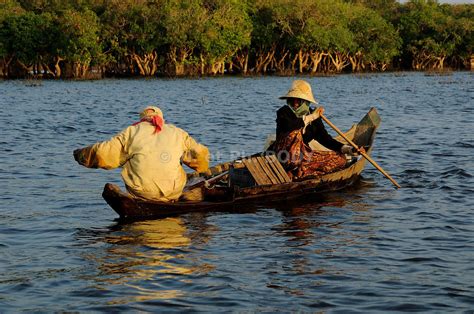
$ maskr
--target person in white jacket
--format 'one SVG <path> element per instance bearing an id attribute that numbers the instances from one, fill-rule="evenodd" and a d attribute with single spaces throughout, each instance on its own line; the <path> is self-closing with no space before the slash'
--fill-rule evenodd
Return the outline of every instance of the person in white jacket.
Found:
<path id="1" fill-rule="evenodd" d="M 136 197 L 152 200 L 163 201 L 170 201 L 177 200 L 181 195 L 186 182 L 186 174 L 180 162 L 199 172 L 207 171 L 209 164 L 209 150 L 203 145 L 198 143 L 185 131 L 171 124 L 165 123 L 161 110 L 154 106 L 149 106 L 143 110 L 140 116 L 141 120 L 125 129 L 107 141 L 94 144 L 74 151 L 74 158 L 80 164 L 89 168 L 113 169 L 122 166 L 121 176 L 129 193 Z"/>

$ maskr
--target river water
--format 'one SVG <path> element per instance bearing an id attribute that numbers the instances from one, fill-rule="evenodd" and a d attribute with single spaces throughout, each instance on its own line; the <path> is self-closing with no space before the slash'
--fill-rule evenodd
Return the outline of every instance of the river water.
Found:
<path id="1" fill-rule="evenodd" d="M 163 109 L 166 120 L 183 128 L 212 150 L 213 164 L 261 150 L 267 134 L 274 132 L 276 111 L 283 103 L 277 97 L 287 92 L 293 77 L 179 79 L 72 81 L 2 81 L 0 88 L 0 312 L 113 311 L 168 312 L 172 311 L 359 312 L 413 311 L 430 312 L 473 312 L 474 305 L 474 75 L 468 72 L 456 72 L 445 75 L 429 75 L 422 73 L 397 73 L 306 78 L 312 84 L 315 96 L 325 106 L 328 119 L 345 131 L 372 107 L 376 107 L 382 119 L 372 157 L 404 187 L 398 190 L 369 164 L 364 172 L 363 180 L 351 189 L 326 195 L 319 199 L 259 207 L 241 206 L 239 213 L 196 213 L 156 220 L 122 223 L 100 196 L 106 181 L 122 185 L 119 170 L 110 171 L 87 169 L 76 164 L 71 153 L 76 148 L 106 139 L 137 120 L 137 112 L 146 105 L 157 104 Z"/>

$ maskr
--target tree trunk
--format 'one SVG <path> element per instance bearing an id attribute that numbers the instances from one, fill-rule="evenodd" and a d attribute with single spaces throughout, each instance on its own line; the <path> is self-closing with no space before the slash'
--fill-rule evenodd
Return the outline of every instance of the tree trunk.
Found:
<path id="1" fill-rule="evenodd" d="M 432 56 L 425 51 L 418 51 L 413 53 L 412 68 L 415 70 L 423 70 L 427 69 L 427 68 L 432 61 Z"/>
<path id="2" fill-rule="evenodd" d="M 41 65 L 44 71 L 45 71 L 51 75 L 56 79 L 59 79 L 62 73 L 61 68 L 59 65 L 60 62 L 64 60 L 64 59 L 59 56 L 56 56 L 55 58 L 54 69 L 53 71 L 50 66 L 47 62 L 42 62 L 42 59 L 40 58 Z"/>
<path id="3" fill-rule="evenodd" d="M 220 74 L 224 74 L 225 70 L 225 63 L 223 59 L 219 59 L 212 62 L 211 63 L 209 71 L 212 75 Z"/>
<path id="4" fill-rule="evenodd" d="M 173 65 L 173 71 L 172 75 L 179 76 L 184 76 L 185 72 L 185 62 L 187 58 L 191 53 L 192 52 L 192 48 L 183 48 L 171 47 L 169 54 L 168 52 L 168 57 L 171 61 Z"/>
<path id="5" fill-rule="evenodd" d="M 235 56 L 235 58 L 234 58 L 237 64 L 234 64 L 234 66 L 240 70 L 241 74 L 246 75 L 248 71 L 248 67 L 249 53 L 247 49 L 243 50 L 240 50 Z"/>
<path id="6" fill-rule="evenodd" d="M 64 60 L 64 59 L 58 56 L 56 56 L 55 69 L 55 78 L 60 78 L 62 73 L 61 68 L 59 65 L 60 62 Z"/>
<path id="7" fill-rule="evenodd" d="M 304 49 L 299 49 L 299 50 L 297 54 L 298 60 L 298 66 L 299 64 L 298 70 L 300 74 L 302 74 L 307 66 L 309 54 L 302 50 Z"/>
<path id="8" fill-rule="evenodd" d="M 292 73 L 295 73 L 296 72 L 295 67 L 296 69 L 296 63 L 298 60 L 298 55 L 297 53 L 293 59 L 292 58 L 291 65 L 291 69 Z"/>
<path id="9" fill-rule="evenodd" d="M 229 67 L 229 72 L 232 72 L 232 67 L 233 65 L 232 61 L 232 57 L 236 55 L 237 51 L 238 50 L 232 50 L 234 51 L 229 51 L 226 53 L 222 55 L 215 58 L 213 62 L 211 62 L 211 64 L 213 63 L 214 65 L 211 70 L 213 75 L 217 74 L 221 74 L 221 75 L 225 74 L 225 72 L 226 60 L 230 60 Z"/>
<path id="10" fill-rule="evenodd" d="M 371 61 L 369 62 L 370 70 L 376 72 L 378 69 L 377 63 L 373 61 Z"/>
<path id="11" fill-rule="evenodd" d="M 156 73 L 157 69 L 157 63 L 156 65 L 157 56 L 158 56 L 156 51 L 152 51 L 154 52 L 144 54 L 143 57 L 135 53 L 132 53 L 132 58 L 135 62 L 139 70 L 139 72 L 141 76 L 152 76 Z"/>
<path id="12" fill-rule="evenodd" d="M 254 69 L 253 69 L 255 73 L 258 73 L 265 74 L 268 65 L 271 61 L 272 58 L 275 53 L 275 49 L 271 47 L 270 51 L 264 51 L 261 49 L 257 52 L 256 57 L 256 63 Z"/>
<path id="13" fill-rule="evenodd" d="M 433 67 L 437 69 L 442 70 L 444 67 L 444 63 L 446 56 L 444 55 L 442 55 L 438 57 L 434 57 L 435 61 Z"/>
<path id="14" fill-rule="evenodd" d="M 83 62 L 79 62 L 79 61 L 73 63 L 73 77 L 79 79 L 85 79 L 87 76 L 87 72 L 88 72 L 91 60 L 87 60 Z"/>
<path id="15" fill-rule="evenodd" d="M 354 55 L 349 55 L 348 57 L 351 64 L 352 70 L 352 72 L 360 72 L 364 68 L 362 60 L 363 59 L 362 56 L 363 56 L 361 51 L 357 51 Z"/>
<path id="16" fill-rule="evenodd" d="M 323 57 L 328 55 L 327 53 L 321 52 L 314 50 L 310 50 L 309 55 L 311 62 L 310 66 L 311 68 L 311 74 L 315 74 L 317 71 L 320 63 Z"/>
<path id="17" fill-rule="evenodd" d="M 275 61 L 275 67 L 277 72 L 280 73 L 284 73 L 286 69 L 285 70 L 286 66 L 285 61 L 287 56 L 289 55 L 289 50 L 285 49 L 279 54 L 280 57 L 276 60 Z M 276 59 L 275 56 L 274 59 Z"/>
<path id="18" fill-rule="evenodd" d="M 57 78 L 55 72 L 52 70 L 51 69 L 47 63 L 42 63 L 42 67 L 45 72 L 50 74 L 54 77 L 52 78 Z"/>
<path id="19" fill-rule="evenodd" d="M 205 65 L 206 65 L 204 56 L 203 55 L 201 51 L 200 56 L 200 73 L 203 77 L 205 74 Z"/>
<path id="20" fill-rule="evenodd" d="M 17 59 L 17 63 L 21 66 L 21 68 L 24 70 L 28 72 L 30 72 L 32 69 L 32 65 L 27 65 L 22 62 L 18 60 Z"/>
<path id="21" fill-rule="evenodd" d="M 274 58 L 275 52 L 275 50 L 272 50 L 269 55 L 267 59 L 264 63 L 263 66 L 263 72 L 264 74 L 268 72 L 268 67 L 272 62 Z"/>
<path id="22" fill-rule="evenodd" d="M 135 63 L 139 70 L 139 74 L 143 76 L 146 76 L 146 72 L 144 67 L 143 60 L 137 54 L 133 53 L 132 54 L 132 58 L 135 62 Z"/>
<path id="23" fill-rule="evenodd" d="M 350 63 L 346 60 L 348 59 L 346 55 L 346 54 L 336 51 L 337 52 L 329 53 L 329 56 L 331 60 L 331 61 L 335 68 L 335 71 L 338 73 L 342 72 L 342 70 Z"/>
<path id="24" fill-rule="evenodd" d="M 329 57 L 329 53 L 328 51 L 328 55 L 323 58 L 320 64 L 321 64 L 323 68 L 322 70 L 326 73 L 330 72 L 330 66 L 332 65 L 331 61 Z"/>
<path id="25" fill-rule="evenodd" d="M 85 62 L 87 63 L 82 64 L 81 69 L 81 78 L 86 78 L 87 73 L 89 69 L 90 63 L 90 61 Z"/>
<path id="26" fill-rule="evenodd" d="M 2 60 L 2 72 L 4 77 L 8 77 L 10 72 L 9 69 L 10 64 L 13 59 L 13 57 L 11 57 L 8 59 L 5 57 L 3 57 Z"/>

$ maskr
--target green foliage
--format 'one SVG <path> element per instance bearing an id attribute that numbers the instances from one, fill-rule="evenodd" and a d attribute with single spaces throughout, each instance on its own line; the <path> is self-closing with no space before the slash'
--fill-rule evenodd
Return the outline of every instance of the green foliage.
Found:
<path id="1" fill-rule="evenodd" d="M 270 3 L 265 3 L 257 12 L 253 19 L 254 23 L 254 32 L 252 35 L 252 43 L 258 43 L 264 47 L 268 47 L 277 43 L 281 46 L 284 45 L 294 50 L 305 49 L 313 49 L 325 51 L 329 49 L 335 49 L 343 51 L 347 51 L 351 49 L 353 45 L 352 33 L 347 24 L 348 20 L 347 18 L 348 6 L 341 1 L 317 0 L 278 0 Z"/>
<path id="2" fill-rule="evenodd" d="M 349 21 L 350 23 L 350 18 L 349 14 L 353 6 L 344 3 L 341 1 L 335 1 L 333 5 L 329 0 L 321 0 L 319 5 L 322 9 L 317 17 L 322 20 L 322 24 L 326 30 L 329 38 L 329 49 L 342 52 L 349 52 L 354 50 L 356 44 L 354 40 L 354 34 L 350 28 Z"/>
<path id="3" fill-rule="evenodd" d="M 100 31 L 105 50 L 109 56 L 112 56 L 115 61 L 120 61 L 123 57 L 133 53 L 142 54 L 149 53 L 164 43 L 163 34 L 163 27 L 160 23 L 160 6 L 156 3 L 150 4 L 146 2 L 140 2 L 133 0 L 118 0 L 114 1 L 107 1 L 102 5 L 96 7 L 96 11 L 98 11 L 101 23 L 101 29 Z"/>
<path id="4" fill-rule="evenodd" d="M 280 37 L 280 33 L 275 15 L 276 9 L 280 2 L 276 2 L 272 4 L 270 3 L 261 3 L 254 5 L 256 6 L 249 7 L 249 17 L 252 23 L 251 42 L 252 47 L 263 49 L 267 49 L 277 42 Z"/>
<path id="5" fill-rule="evenodd" d="M 353 5 L 350 11 L 349 22 L 349 27 L 353 34 L 355 46 L 354 44 L 353 53 L 358 51 L 363 52 L 365 61 L 372 62 L 380 62 L 389 63 L 393 57 L 399 54 L 399 49 L 401 46 L 401 39 L 393 26 L 383 18 L 375 11 L 360 5 Z"/>
<path id="6" fill-rule="evenodd" d="M 25 10 L 34 12 L 40 14 L 46 12 L 56 14 L 62 11 L 69 10 L 82 11 L 86 9 L 91 9 L 94 4 L 99 1 L 95 0 L 17 0 L 20 4 Z"/>
<path id="7" fill-rule="evenodd" d="M 231 56 L 240 48 L 250 45 L 250 37 L 252 26 L 248 13 L 246 4 L 236 0 L 231 1 L 225 0 L 215 0 L 206 2 L 208 20 L 205 26 L 205 31 L 201 34 L 199 46 L 202 52 L 211 58 L 226 58 Z"/>
<path id="8" fill-rule="evenodd" d="M 8 54 L 7 46 L 8 38 L 6 37 L 6 33 L 3 28 L 7 25 L 2 25 L 3 21 L 8 17 L 14 15 L 22 14 L 25 11 L 21 7 L 16 1 L 12 0 L 6 0 L 0 3 L 0 27 L 1 25 L 0 34 L 0 58 L 6 57 Z M 3 31 L 3 36 L 2 34 Z"/>
<path id="9" fill-rule="evenodd" d="M 164 42 L 170 47 L 174 47 L 180 49 L 187 49 L 192 50 L 200 44 L 202 35 L 206 31 L 206 26 L 209 22 L 209 17 L 205 8 L 202 0 L 165 0 L 161 8 L 160 20 L 164 31 Z"/>
<path id="10" fill-rule="evenodd" d="M 4 0 L 0 2 L 0 23 L 7 17 L 11 15 L 17 15 L 23 13 L 25 11 L 16 0 Z"/>
<path id="11" fill-rule="evenodd" d="M 56 25 L 58 32 L 55 47 L 55 52 L 69 61 L 76 62 L 90 62 L 95 58 L 99 56 L 101 52 L 101 47 L 98 36 L 99 30 L 99 25 L 98 18 L 95 13 L 87 9 L 81 12 L 70 10 L 63 11 L 56 21 Z"/>
<path id="12" fill-rule="evenodd" d="M 223 73 L 226 65 L 231 69 L 233 61 L 239 69 L 247 68 L 255 73 L 278 71 L 284 73 L 346 70 L 349 60 L 354 72 L 366 69 L 387 68 L 395 56 L 402 55 L 402 66 L 418 68 L 442 68 L 445 61 L 459 67 L 467 65 L 474 48 L 474 4 L 455 5 L 441 4 L 434 0 L 410 0 L 403 4 L 395 0 L 2 0 L 0 4 L 0 67 L 22 67 L 24 74 L 33 67 L 46 69 L 57 78 L 70 66 L 81 66 L 81 77 L 90 64 L 132 75 L 154 75 L 161 72 L 171 75 L 183 75 L 187 73 Z"/>
<path id="13" fill-rule="evenodd" d="M 397 0 L 350 0 L 346 2 L 360 5 L 369 9 L 371 9 L 378 13 L 383 19 L 389 22 L 394 22 L 399 17 L 398 15 L 401 5 Z"/>
<path id="14" fill-rule="evenodd" d="M 435 1 L 417 0 L 411 0 L 406 6 L 400 21 L 401 34 L 404 41 L 404 46 L 405 54 L 418 62 L 421 59 L 427 59 L 426 63 L 429 64 L 429 59 L 450 57 L 456 54 L 456 47 L 460 47 L 464 46 L 464 50 L 469 50 L 470 45 L 472 50 L 472 18 L 459 18 L 444 6 L 439 4 Z M 460 15 L 468 13 L 463 11 Z"/>
<path id="15" fill-rule="evenodd" d="M 35 63 L 44 52 L 48 50 L 48 46 L 51 40 L 50 35 L 52 20 L 52 16 L 48 13 L 38 15 L 32 12 L 25 12 L 25 13 L 6 16 L 2 22 L 0 29 L 0 41 L 2 44 L 2 54 L 7 56 L 14 57 L 20 62 L 27 66 Z"/>
<path id="16" fill-rule="evenodd" d="M 309 14 L 305 21 L 303 20 L 304 26 L 298 45 L 312 49 L 323 51 L 328 51 L 332 49 L 340 51 L 348 51 L 352 49 L 353 45 L 353 37 L 352 33 L 348 27 L 347 10 L 347 5 L 338 0 L 334 2 L 325 0 L 319 0 L 311 3 L 310 6 Z"/>
<path id="17" fill-rule="evenodd" d="M 456 55 L 463 59 L 468 60 L 474 52 L 474 4 L 465 4 L 463 5 L 458 5 L 448 6 L 446 5 L 442 7 L 443 12 L 448 15 L 452 17 L 451 22 L 453 37 L 457 37 L 454 50 Z"/>

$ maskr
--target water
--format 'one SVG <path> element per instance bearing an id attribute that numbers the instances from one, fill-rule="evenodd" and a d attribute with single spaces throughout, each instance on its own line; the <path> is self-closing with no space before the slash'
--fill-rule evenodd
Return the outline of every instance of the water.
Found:
<path id="1" fill-rule="evenodd" d="M 122 224 L 100 196 L 105 182 L 121 184 L 119 170 L 108 171 L 87 169 L 76 164 L 71 153 L 76 148 L 106 139 L 135 121 L 139 110 L 149 104 L 160 104 L 167 120 L 184 128 L 212 150 L 214 164 L 242 154 L 251 154 L 262 149 L 266 137 L 275 127 L 275 112 L 283 103 L 276 98 L 288 91 L 292 78 L 277 77 L 162 80 L 109 80 L 86 82 L 43 81 L 38 87 L 24 81 L 0 82 L 0 268 L 0 312 L 108 311 L 167 312 L 171 311 L 362 312 L 410 311 L 433 312 L 471 312 L 474 308 L 474 158 L 474 79 L 470 72 L 457 72 L 450 75 L 430 76 L 419 73 L 378 74 L 309 78 L 317 98 L 325 106 L 327 115 L 340 129 L 347 129 L 375 105 L 383 120 L 374 145 L 373 158 L 405 188 L 397 190 L 369 164 L 361 183 L 349 190 L 328 194 L 321 199 L 259 207 L 244 206 L 241 213 L 194 213 L 171 218 Z"/>

